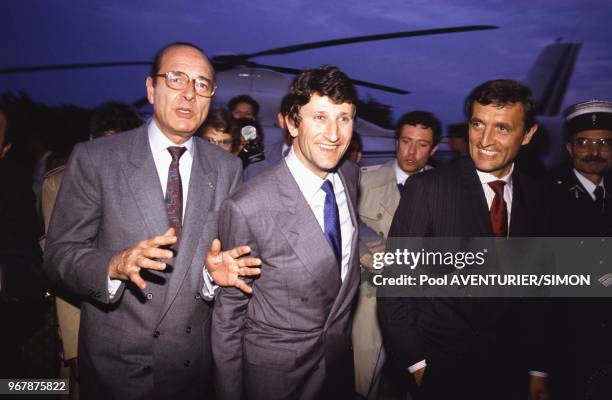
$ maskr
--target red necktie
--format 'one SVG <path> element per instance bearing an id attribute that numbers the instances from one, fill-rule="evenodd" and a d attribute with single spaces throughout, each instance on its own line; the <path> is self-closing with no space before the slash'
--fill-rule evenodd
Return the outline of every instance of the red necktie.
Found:
<path id="1" fill-rule="evenodd" d="M 182 183 L 179 168 L 179 160 L 186 149 L 185 147 L 172 146 L 167 148 L 171 155 L 172 159 L 169 169 L 167 182 L 166 195 L 165 200 L 169 226 L 175 229 L 175 234 L 177 238 L 176 248 L 178 248 L 178 243 L 180 239 L 182 224 L 182 210 L 183 206 L 182 191 Z"/>
<path id="2" fill-rule="evenodd" d="M 503 195 L 506 182 L 500 180 L 496 181 L 490 182 L 488 184 L 495 193 L 490 210 L 490 218 L 493 234 L 495 237 L 506 237 L 508 234 L 508 224 L 507 207 Z"/>

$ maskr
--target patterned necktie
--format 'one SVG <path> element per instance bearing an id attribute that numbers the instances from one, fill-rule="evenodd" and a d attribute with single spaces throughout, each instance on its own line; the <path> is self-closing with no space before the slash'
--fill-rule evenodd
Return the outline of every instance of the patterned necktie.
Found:
<path id="1" fill-rule="evenodd" d="M 182 227 L 182 211 L 183 206 L 182 191 L 182 183 L 179 168 L 179 160 L 182 155 L 186 151 L 185 147 L 172 146 L 167 148 L 167 149 L 171 155 L 172 159 L 169 169 L 167 181 L 166 195 L 165 199 L 167 216 L 168 216 L 169 226 L 175 229 L 175 234 L 177 238 L 177 242 L 174 248 L 178 248 Z"/>
<path id="2" fill-rule="evenodd" d="M 495 237 L 506 237 L 508 234 L 508 224 L 507 207 L 503 195 L 506 182 L 500 180 L 496 181 L 490 182 L 488 184 L 495 193 L 490 210 L 490 218 L 493 234 Z"/>
<path id="3" fill-rule="evenodd" d="M 326 195 L 324 205 L 324 234 L 334 253 L 339 266 L 341 267 L 342 254 L 341 243 L 341 232 L 340 227 L 339 214 L 333 187 L 332 183 L 328 180 L 325 180 L 322 185 L 322 189 Z"/>
<path id="4" fill-rule="evenodd" d="M 595 200 L 595 204 L 596 208 L 599 213 L 603 213 L 604 211 L 604 190 L 602 186 L 597 186 L 595 190 L 594 189 Z"/>
<path id="5" fill-rule="evenodd" d="M 402 194 L 403 196 L 404 188 L 404 184 L 402 183 L 397 183 L 397 187 L 401 197 Z"/>

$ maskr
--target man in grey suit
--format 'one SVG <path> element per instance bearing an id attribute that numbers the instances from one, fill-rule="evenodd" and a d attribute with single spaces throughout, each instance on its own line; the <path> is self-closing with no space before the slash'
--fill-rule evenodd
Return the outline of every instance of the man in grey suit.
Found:
<path id="1" fill-rule="evenodd" d="M 245 183 L 221 208 L 220 217 L 221 240 L 226 244 L 245 243 L 262 262 L 262 276 L 253 282 L 253 295 L 247 295 L 232 288 L 223 288 L 217 296 L 214 312 L 212 333 L 216 388 L 221 399 L 287 399 L 348 398 L 353 395 L 351 336 L 351 314 L 359 279 L 356 203 L 359 168 L 349 162 L 339 163 L 350 142 L 355 114 L 356 92 L 347 76 L 335 67 L 325 66 L 302 72 L 293 82 L 290 89 L 291 105 L 287 120 L 293 143 L 291 150 L 282 162 Z"/>
<path id="2" fill-rule="evenodd" d="M 159 50 L 150 75 L 146 80 L 147 96 L 155 111 L 150 124 L 114 136 L 76 145 L 69 162 L 49 228 L 44 265 L 51 280 L 84 298 L 78 348 L 83 399 L 200 398 L 208 391 L 211 368 L 210 321 L 215 285 L 235 285 L 244 290 L 250 290 L 237 274 L 257 274 L 259 270 L 247 268 L 259 261 L 251 258 L 234 260 L 250 250 L 244 246 L 221 253 L 217 233 L 218 209 L 223 201 L 241 182 L 241 162 L 223 150 L 192 136 L 206 117 L 215 88 L 213 68 L 202 51 L 192 44 L 176 43 Z"/>

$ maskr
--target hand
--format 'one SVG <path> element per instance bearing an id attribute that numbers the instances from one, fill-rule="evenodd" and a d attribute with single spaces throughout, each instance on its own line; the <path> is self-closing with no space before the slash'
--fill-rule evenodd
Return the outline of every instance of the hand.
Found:
<path id="1" fill-rule="evenodd" d="M 549 393 L 547 379 L 543 377 L 536 376 L 530 375 L 529 387 L 528 400 L 549 400 Z"/>
<path id="2" fill-rule="evenodd" d="M 382 268 L 374 268 L 374 254 L 379 253 L 384 253 L 386 250 L 386 243 L 385 239 L 381 238 L 379 239 L 364 243 L 368 249 L 368 253 L 360 257 L 360 262 L 361 266 L 371 273 L 375 274 L 379 274 L 382 272 Z"/>
<path id="3" fill-rule="evenodd" d="M 424 367 L 416 371 L 412 374 L 418 386 L 421 386 L 426 368 L 427 367 Z"/>
<path id="4" fill-rule="evenodd" d="M 251 249 L 247 246 L 241 246 L 225 251 L 221 251 L 221 242 L 216 238 L 211 245 L 211 249 L 207 255 L 205 265 L 215 284 L 222 286 L 234 286 L 246 293 L 252 293 L 252 288 L 243 281 L 239 276 L 256 276 L 260 274 L 261 268 L 251 268 L 261 265 L 261 260 L 253 257 L 241 257 L 244 255 L 250 253 Z"/>
<path id="5" fill-rule="evenodd" d="M 166 264 L 153 259 L 169 259 L 173 257 L 173 251 L 162 249 L 160 247 L 174 244 L 178 240 L 174 232 L 174 228 L 170 228 L 161 236 L 157 236 L 139 242 L 134 246 L 123 251 L 117 254 L 111 259 L 108 270 L 108 274 L 111 279 L 130 280 L 143 291 L 147 285 L 140 275 L 140 269 L 165 270 Z"/>

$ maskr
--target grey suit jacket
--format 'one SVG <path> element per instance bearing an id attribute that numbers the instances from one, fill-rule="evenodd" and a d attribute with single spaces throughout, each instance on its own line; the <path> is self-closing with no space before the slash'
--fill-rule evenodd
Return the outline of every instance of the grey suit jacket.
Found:
<path id="1" fill-rule="evenodd" d="M 141 275 L 148 282 L 144 293 L 130 283 L 122 284 L 113 299 L 109 298 L 107 287 L 108 264 L 114 254 L 152 236 L 163 234 L 168 228 L 163 193 L 149 145 L 146 125 L 139 128 L 117 135 L 77 145 L 70 159 L 49 228 L 45 258 L 46 272 L 52 280 L 84 298 L 79 343 L 79 353 L 84 397 L 111 399 L 180 397 L 187 398 L 202 396 L 206 389 L 211 368 L 211 354 L 209 337 L 211 305 L 199 294 L 203 284 L 202 272 L 205 256 L 218 232 L 218 211 L 223 201 L 241 181 L 240 160 L 194 136 L 194 155 L 180 247 L 165 272 L 142 271 Z"/>
<path id="2" fill-rule="evenodd" d="M 216 389 L 221 399 L 291 399 L 340 398 L 352 396 L 351 314 L 359 280 L 359 270 L 357 250 L 357 228 L 353 236 L 348 273 L 342 283 L 334 256 L 315 217 L 284 161 L 271 169 L 262 173 L 243 185 L 235 195 L 223 205 L 220 214 L 220 234 L 225 244 L 232 246 L 238 243 L 251 245 L 254 256 L 260 257 L 263 263 L 261 277 L 253 282 L 253 296 L 248 296 L 238 290 L 223 288 L 217 296 L 214 312 L 212 334 Z M 354 164 L 346 163 L 339 170 L 346 190 L 352 223 L 357 227 L 355 207 L 357 194 L 358 170 Z"/>

